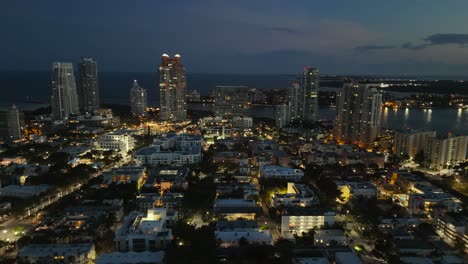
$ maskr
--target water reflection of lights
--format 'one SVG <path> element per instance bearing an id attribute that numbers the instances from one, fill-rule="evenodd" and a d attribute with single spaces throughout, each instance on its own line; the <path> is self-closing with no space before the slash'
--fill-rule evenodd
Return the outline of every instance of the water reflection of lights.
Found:
<path id="1" fill-rule="evenodd" d="M 409 116 L 409 108 L 406 108 L 404 113 L 404 117 L 406 121 L 407 120 Z"/>
<path id="2" fill-rule="evenodd" d="M 426 123 L 430 123 L 432 118 L 432 109 L 429 109 L 427 112 L 427 114 Z"/>

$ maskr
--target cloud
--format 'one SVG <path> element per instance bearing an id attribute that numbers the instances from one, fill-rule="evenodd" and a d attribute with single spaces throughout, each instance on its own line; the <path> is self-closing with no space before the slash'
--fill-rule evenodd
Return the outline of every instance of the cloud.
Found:
<path id="1" fill-rule="evenodd" d="M 404 43 L 399 47 L 403 49 L 416 50 L 420 50 L 424 49 L 429 45 L 427 44 L 414 44 L 411 42 L 408 42 Z"/>
<path id="2" fill-rule="evenodd" d="M 415 44 L 412 42 L 405 42 L 398 47 L 402 49 L 413 50 L 422 50 L 428 47 L 433 46 L 437 46 L 453 44 L 458 45 L 462 47 L 468 47 L 468 34 L 439 33 L 430 35 L 423 39 L 424 43 L 419 44 Z M 364 52 L 378 50 L 383 50 L 396 48 L 396 46 L 390 45 L 377 45 L 369 44 L 371 45 L 358 46 L 353 49 L 360 52 Z"/>
<path id="3" fill-rule="evenodd" d="M 435 34 L 431 35 L 424 39 L 425 41 L 429 42 L 430 45 L 441 45 L 452 44 L 456 44 L 464 46 L 464 45 L 468 44 L 468 34 L 444 34 L 438 33 L 440 34 Z"/>
<path id="4" fill-rule="evenodd" d="M 358 46 L 353 49 L 356 51 L 361 52 L 365 52 L 377 50 L 387 50 L 396 48 L 396 46 L 392 45 L 364 45 L 362 46 Z"/>
<path id="5" fill-rule="evenodd" d="M 302 34 L 302 32 L 298 30 L 288 27 L 268 27 L 267 30 L 275 32 L 286 33 L 292 35 L 297 35 Z"/>

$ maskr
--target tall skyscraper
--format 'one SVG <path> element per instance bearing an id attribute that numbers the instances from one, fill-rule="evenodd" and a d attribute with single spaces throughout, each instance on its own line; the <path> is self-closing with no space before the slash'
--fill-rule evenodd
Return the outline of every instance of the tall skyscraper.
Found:
<path id="1" fill-rule="evenodd" d="M 317 68 L 307 67 L 304 69 L 302 83 L 304 95 L 303 114 L 303 121 L 306 123 L 312 123 L 318 120 L 318 99 L 319 77 L 319 71 Z"/>
<path id="2" fill-rule="evenodd" d="M 341 142 L 357 145 L 361 147 L 372 147 L 374 141 L 377 138 L 380 126 L 380 111 L 382 99 L 382 95 L 374 88 L 372 84 L 365 84 L 345 83 L 343 88 L 337 92 L 336 103 L 336 114 L 334 122 L 333 136 L 337 140 Z"/>
<path id="3" fill-rule="evenodd" d="M 10 109 L 0 110 L 0 139 L 5 140 L 3 141 L 9 142 L 20 139 L 23 135 L 22 120 L 23 116 L 14 104 Z"/>
<path id="4" fill-rule="evenodd" d="M 160 116 L 162 120 L 169 121 L 181 121 L 187 119 L 186 90 L 186 73 L 185 68 L 181 62 L 181 58 L 179 54 L 175 54 L 174 58 L 170 58 L 167 54 L 163 54 L 161 60 L 161 64 L 159 67 L 159 77 L 160 99 Z"/>
<path id="5" fill-rule="evenodd" d="M 70 114 L 79 112 L 78 99 L 76 86 L 72 63 L 60 62 L 54 62 L 52 66 L 52 97 L 51 95 L 52 113 L 54 120 L 62 120 L 67 118 Z"/>
<path id="6" fill-rule="evenodd" d="M 251 105 L 249 97 L 249 88 L 246 86 L 218 86 L 213 90 L 212 95 L 214 98 L 214 113 L 216 117 L 232 118 L 235 117 L 243 117 L 250 116 Z"/>
<path id="7" fill-rule="evenodd" d="M 300 84 L 298 83 L 293 83 L 291 87 L 288 90 L 288 95 L 289 117 L 289 121 L 293 123 L 302 121 L 303 113 L 304 93 L 302 88 Z"/>
<path id="8" fill-rule="evenodd" d="M 80 111 L 85 112 L 92 112 L 100 108 L 100 103 L 98 83 L 98 78 L 97 65 L 96 61 L 92 58 L 87 57 L 83 57 L 78 64 L 78 85 L 77 90 L 79 101 L 79 105 Z"/>
<path id="9" fill-rule="evenodd" d="M 142 116 L 146 115 L 147 101 L 147 93 L 146 89 L 143 88 L 138 85 L 137 80 L 134 80 L 133 86 L 131 89 L 130 95 L 130 99 L 131 111 L 134 116 Z"/>

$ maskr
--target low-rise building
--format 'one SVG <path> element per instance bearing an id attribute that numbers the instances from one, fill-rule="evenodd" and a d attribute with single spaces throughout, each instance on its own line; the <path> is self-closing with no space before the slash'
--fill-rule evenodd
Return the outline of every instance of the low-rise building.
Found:
<path id="1" fill-rule="evenodd" d="M 0 197 L 9 197 L 22 199 L 26 199 L 31 198 L 37 196 L 41 195 L 40 194 L 45 192 L 50 188 L 49 185 L 42 184 L 40 185 L 9 185 L 0 189 Z"/>
<path id="2" fill-rule="evenodd" d="M 168 210 L 164 208 L 155 208 L 148 210 L 146 215 L 140 212 L 133 212 L 125 218 L 121 227 L 116 233 L 114 240 L 114 246 L 116 250 L 123 252 L 133 251 L 137 252 L 150 251 L 155 251 L 166 248 L 171 243 L 172 237 L 172 230 L 166 226 L 174 223 L 178 214 L 169 214 Z"/>
<path id="3" fill-rule="evenodd" d="M 250 244 L 254 244 L 273 245 L 273 238 L 270 230 L 265 230 L 253 229 L 251 230 L 243 230 L 221 231 L 215 231 L 215 237 L 219 244 L 219 247 L 227 248 L 228 247 L 235 247 L 239 246 L 243 239 Z"/>
<path id="4" fill-rule="evenodd" d="M 292 239 L 295 235 L 302 236 L 302 234 L 308 232 L 314 228 L 320 227 L 326 224 L 329 225 L 333 225 L 335 221 L 335 212 L 318 209 L 308 208 L 288 208 L 281 217 L 281 236 L 287 239 Z"/>
<path id="5" fill-rule="evenodd" d="M 301 179 L 304 175 L 303 171 L 299 169 L 293 169 L 288 167 L 284 167 L 275 165 L 266 165 L 268 166 L 264 166 L 260 167 L 260 177 L 267 179 L 282 179 L 296 182 L 301 180 Z"/>
<path id="6" fill-rule="evenodd" d="M 314 236 L 314 246 L 332 246 L 345 245 L 347 244 L 347 240 L 345 235 L 343 231 L 341 230 L 316 230 Z"/>
<path id="7" fill-rule="evenodd" d="M 345 201 L 346 202 L 353 197 L 357 197 L 361 196 L 367 198 L 376 198 L 377 196 L 378 191 L 376 187 L 376 186 L 369 182 L 346 182 L 348 181 L 343 182 L 339 181 L 341 182 L 336 182 L 338 188 L 341 192 L 341 199 Z"/>
<path id="8" fill-rule="evenodd" d="M 336 252 L 335 255 L 335 260 L 336 264 L 361 264 L 363 263 L 359 257 L 353 252 Z"/>
<path id="9" fill-rule="evenodd" d="M 22 248 L 18 255 L 18 263 L 59 263 L 82 264 L 90 264 L 94 263 L 96 256 L 95 248 L 93 244 L 89 243 L 90 244 L 31 244 Z"/>
<path id="10" fill-rule="evenodd" d="M 99 149 L 104 150 L 111 150 L 119 152 L 125 154 L 134 149 L 135 143 L 133 136 L 129 135 L 126 131 L 122 130 L 118 130 L 103 135 L 99 138 L 98 143 Z"/>
<path id="11" fill-rule="evenodd" d="M 288 182 L 287 189 L 286 193 L 281 193 L 277 190 L 272 196 L 272 201 L 274 206 L 277 207 L 283 206 L 286 207 L 310 207 L 310 206 L 318 203 L 319 201 L 317 197 L 311 189 L 304 184 L 297 184 L 292 182 Z"/>
<path id="12" fill-rule="evenodd" d="M 152 146 L 138 150 L 134 154 L 134 158 L 139 164 L 146 165 L 177 165 L 177 166 L 189 164 L 195 164 L 200 162 L 202 157 L 201 152 L 203 142 L 203 138 L 199 135 L 169 133 L 155 138 Z"/>
<path id="13" fill-rule="evenodd" d="M 162 264 L 164 259 L 165 253 L 164 251 L 159 251 L 153 252 L 145 251 L 143 252 L 114 252 L 100 255 L 96 260 L 96 264 Z"/>
<path id="14" fill-rule="evenodd" d="M 240 218 L 247 220 L 254 220 L 257 214 L 261 212 L 261 209 L 254 200 L 234 199 L 217 199 L 214 204 L 214 213 L 219 215 L 223 217 L 228 220 L 236 220 Z"/>
<path id="15" fill-rule="evenodd" d="M 133 182 L 137 183 L 137 187 L 141 187 L 144 182 L 145 182 L 147 173 L 146 167 L 142 166 L 125 166 L 123 167 L 117 168 L 103 174 L 104 181 L 108 183 L 128 183 Z"/>

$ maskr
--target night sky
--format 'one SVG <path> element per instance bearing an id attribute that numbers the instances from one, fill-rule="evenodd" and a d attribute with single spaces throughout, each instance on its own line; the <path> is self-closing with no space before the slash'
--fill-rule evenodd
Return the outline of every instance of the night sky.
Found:
<path id="1" fill-rule="evenodd" d="M 49 70 L 52 61 L 77 61 L 80 56 L 93 56 L 98 60 L 101 71 L 156 71 L 161 53 L 180 54 L 189 72 L 208 73 L 297 73 L 306 65 L 316 66 L 324 73 L 417 74 L 468 75 L 468 1 L 464 0 L 396 0 L 386 1 L 364 0 L 309 0 L 231 1 L 215 0 L 211 1 L 195 0 L 180 1 L 140 0 L 84 0 L 74 1 L 52 0 L 2 0 L 0 4 L 0 70 Z"/>

